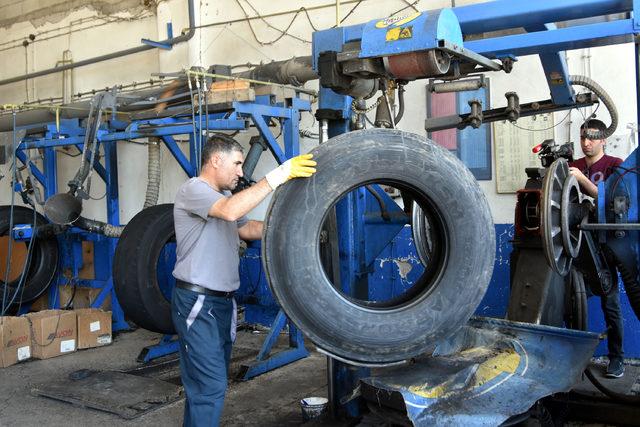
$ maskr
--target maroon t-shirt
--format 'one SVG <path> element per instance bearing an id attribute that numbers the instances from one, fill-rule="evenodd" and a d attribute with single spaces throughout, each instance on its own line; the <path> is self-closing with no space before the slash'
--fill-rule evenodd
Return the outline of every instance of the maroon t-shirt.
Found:
<path id="1" fill-rule="evenodd" d="M 623 161 L 622 159 L 604 154 L 603 157 L 589 167 L 587 166 L 585 158 L 581 158 L 573 162 L 568 163 L 570 167 L 576 167 L 596 185 L 600 182 L 607 179 Z"/>

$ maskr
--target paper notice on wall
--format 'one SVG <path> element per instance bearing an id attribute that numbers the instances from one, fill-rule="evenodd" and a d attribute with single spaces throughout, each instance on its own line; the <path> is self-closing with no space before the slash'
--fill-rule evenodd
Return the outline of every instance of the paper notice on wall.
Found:
<path id="1" fill-rule="evenodd" d="M 545 140 L 554 138 L 554 121 L 553 114 L 548 113 L 534 116 L 521 118 L 514 124 L 507 121 L 493 122 L 493 135 L 495 151 L 496 185 L 498 193 L 514 193 L 518 190 L 524 188 L 527 178 L 525 169 L 529 167 L 541 167 L 538 156 L 532 152 L 533 148 Z"/>

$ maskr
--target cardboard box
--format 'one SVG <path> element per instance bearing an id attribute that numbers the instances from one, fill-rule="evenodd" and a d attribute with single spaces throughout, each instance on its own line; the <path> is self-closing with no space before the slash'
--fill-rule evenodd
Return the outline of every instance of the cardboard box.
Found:
<path id="1" fill-rule="evenodd" d="M 92 288 L 79 286 L 75 287 L 70 285 L 64 285 L 59 287 L 60 291 L 60 307 L 66 307 L 68 306 L 74 309 L 85 308 L 90 308 L 91 306 L 96 300 L 102 289 L 98 288 Z M 104 310 L 111 310 L 111 296 L 107 295 L 101 307 L 100 308 Z M 72 299 L 71 303 L 68 302 Z"/>
<path id="2" fill-rule="evenodd" d="M 39 359 L 45 359 L 76 351 L 77 334 L 76 313 L 72 311 L 58 310 L 45 310 L 40 312 L 30 313 L 25 316 L 29 321 L 31 325 L 32 338 L 31 343 L 31 352 L 33 357 Z"/>
<path id="3" fill-rule="evenodd" d="M 61 307 L 80 308 L 89 308 L 97 298 L 101 291 L 99 288 L 92 288 L 77 286 L 74 291 L 74 286 L 68 285 L 59 285 L 59 301 Z M 31 304 L 31 311 L 35 312 L 49 309 L 49 292 L 47 291 Z M 111 296 L 108 294 L 100 308 L 104 310 L 111 310 Z M 71 303 L 69 301 L 73 299 Z"/>
<path id="4" fill-rule="evenodd" d="M 111 312 L 105 311 L 98 309 L 87 308 L 85 309 L 79 309 L 75 310 L 77 318 L 78 344 L 78 349 L 82 349 L 96 347 L 111 344 L 112 340 L 112 317 Z"/>
<path id="5" fill-rule="evenodd" d="M 31 358 L 31 335 L 28 320 L 24 317 L 0 317 L 0 367 L 7 367 L 27 359 Z"/>

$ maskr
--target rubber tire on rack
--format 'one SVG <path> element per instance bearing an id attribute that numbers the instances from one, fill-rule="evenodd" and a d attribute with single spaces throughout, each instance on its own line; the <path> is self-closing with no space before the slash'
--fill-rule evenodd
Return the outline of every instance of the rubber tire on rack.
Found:
<path id="1" fill-rule="evenodd" d="M 15 299 L 14 304 L 26 303 L 34 300 L 40 296 L 44 292 L 55 277 L 58 265 L 59 251 L 57 240 L 54 236 L 47 238 L 37 238 L 33 244 L 31 261 L 27 271 L 27 279 L 23 281 L 24 289 L 20 291 L 19 296 Z M 14 206 L 13 219 L 14 217 L 14 224 L 33 224 L 34 218 L 34 211 L 30 208 L 19 206 Z M 9 234 L 11 206 L 0 206 L 0 236 L 4 236 Z M 8 284 L 9 299 L 13 296 L 19 278 Z M 36 226 L 44 225 L 48 223 L 45 217 L 36 212 Z M 0 280 L 0 294 L 1 296 L 4 288 L 4 276 Z M 6 262 L 6 260 L 1 260 L 0 262 Z"/>
<path id="2" fill-rule="evenodd" d="M 136 214 L 126 226 L 117 244 L 113 262 L 113 275 L 115 292 L 126 316 L 142 328 L 170 335 L 175 333 L 171 315 L 171 302 L 164 297 L 159 287 L 157 279 L 157 264 L 160 253 L 167 242 L 175 241 L 175 235 L 173 219 L 173 204 L 162 204 L 147 208 Z"/>
<path id="3" fill-rule="evenodd" d="M 292 180 L 279 188 L 272 199 L 267 212 L 263 238 L 263 263 L 273 294 L 290 319 L 320 348 L 351 363 L 376 364 L 404 360 L 433 349 L 438 340 L 453 333 L 468 320 L 482 299 L 491 277 L 495 254 L 495 230 L 486 198 L 469 170 L 452 154 L 423 137 L 395 130 L 372 129 L 344 134 L 329 140 L 312 151 L 318 164 L 317 172 L 312 178 Z M 374 308 L 356 303 L 336 290 L 327 278 L 320 261 L 320 232 L 325 215 L 342 196 L 352 189 L 373 182 L 394 183 L 429 199 L 438 211 L 446 230 L 446 255 L 431 288 L 393 307 Z"/>

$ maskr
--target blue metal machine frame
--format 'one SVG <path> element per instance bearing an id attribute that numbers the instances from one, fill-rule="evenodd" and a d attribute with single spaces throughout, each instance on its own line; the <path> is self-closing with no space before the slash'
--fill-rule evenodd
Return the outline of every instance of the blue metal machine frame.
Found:
<path id="1" fill-rule="evenodd" d="M 515 0 L 498 0 L 451 9 L 463 36 L 521 27 L 526 29 L 527 33 L 485 38 L 480 37 L 464 43 L 464 48 L 490 59 L 510 58 L 516 61 L 518 56 L 535 54 L 539 55 L 549 86 L 553 103 L 558 106 L 576 105 L 575 94 L 571 86 L 563 51 L 567 50 L 616 44 L 635 41 L 634 36 L 640 32 L 640 0 L 538 0 L 534 2 Z M 360 45 L 359 58 L 386 58 L 391 55 L 424 50 L 438 45 L 437 38 L 453 36 L 455 43 L 462 43 L 456 36 L 457 32 L 428 26 L 430 16 L 439 16 L 440 11 L 430 11 L 392 20 L 373 20 L 368 23 L 319 31 L 313 34 L 313 67 L 319 72 L 320 53 L 331 51 L 341 53 Z M 367 232 L 366 222 L 359 219 L 367 216 L 372 204 L 370 195 L 360 189 L 349 194 L 337 209 L 340 243 L 342 287 L 344 291 L 362 298 L 368 291 L 367 274 L 371 272 L 371 256 L 365 256 L 365 246 L 369 243 L 364 237 L 376 240 L 376 250 L 382 250 L 395 237 L 394 233 L 373 236 Z M 331 112 L 327 117 L 329 138 L 349 131 L 352 115 L 352 98 L 321 86 L 318 110 Z M 334 361 L 333 378 L 338 394 L 330 397 L 339 400 L 356 385 L 357 380 L 369 372 L 363 368 L 351 367 Z M 633 12 L 630 18 L 557 28 L 553 23 L 604 15 Z M 629 222 L 637 222 L 638 193 L 638 174 L 628 174 L 624 184 L 633 187 Z M 380 29 L 396 24 L 409 35 L 406 39 L 400 37 L 380 38 Z M 636 167 L 639 154 L 637 150 L 628 158 L 629 167 Z M 349 415 L 357 415 L 357 405 L 349 404 L 344 409 Z M 604 213 L 604 197 L 601 197 L 599 221 L 606 221 Z M 639 121 L 640 123 L 640 93 L 636 86 Z M 640 245 L 635 234 L 634 246 L 637 254 Z M 636 57 L 640 53 L 636 41 Z M 640 77 L 636 60 L 636 74 Z"/>
<path id="2" fill-rule="evenodd" d="M 183 114 L 173 117 L 138 120 L 127 122 L 120 121 L 114 112 L 109 121 L 101 125 L 96 136 L 96 151 L 102 144 L 104 153 L 104 165 L 97 161 L 94 165 L 94 171 L 106 184 L 107 223 L 120 226 L 117 172 L 117 152 L 116 145 L 118 141 L 154 137 L 160 138 L 187 176 L 192 177 L 197 175 L 199 166 L 198 155 L 199 134 L 209 131 L 246 131 L 252 124 L 257 129 L 278 163 L 299 154 L 299 128 L 300 112 L 311 110 L 310 102 L 298 97 L 287 99 L 287 103 L 277 102 L 273 95 L 258 95 L 253 102 L 232 102 L 221 112 L 213 113 L 203 117 Z M 111 297 L 113 324 L 114 331 L 130 329 L 113 288 L 112 263 L 118 238 L 107 237 L 73 227 L 57 238 L 62 253 L 59 271 L 67 271 L 77 286 L 101 289 L 99 295 L 92 303 L 92 307 L 101 307 L 107 297 Z M 45 123 L 20 127 L 15 130 L 45 129 L 43 137 L 26 137 L 21 140 L 16 151 L 16 157 L 23 164 L 29 166 L 34 177 L 44 188 L 45 198 L 49 198 L 60 191 L 57 180 L 56 147 L 75 147 L 82 151 L 84 147 L 84 135 L 86 130 L 79 119 L 62 120 L 58 123 Z M 293 325 L 289 325 L 290 349 L 271 355 L 277 337 L 288 322 L 283 312 L 269 315 L 251 305 L 247 305 L 247 315 L 266 325 L 274 324 L 255 362 L 250 365 L 244 375 L 246 379 L 307 356 L 307 351 L 301 334 Z M 169 335 L 162 338 L 157 345 L 144 348 L 138 359 L 145 362 L 178 351 L 177 341 Z M 94 245 L 94 257 L 95 279 L 78 279 L 78 273 L 82 266 L 82 241 L 92 241 Z M 69 283 L 69 278 L 59 273 L 49 289 L 49 308 L 60 308 L 59 286 Z M 282 148 L 269 128 L 269 122 L 272 118 L 280 121 L 284 143 Z M 26 149 L 41 149 L 43 153 L 42 169 L 30 161 Z M 189 155 L 185 156 L 174 136 L 189 135 Z M 277 306 L 265 287 L 262 291 L 268 293 L 258 298 L 266 305 Z M 169 271 L 165 271 L 168 278 L 161 285 L 171 288 L 176 284 Z M 241 288 L 237 299 L 245 300 L 256 295 L 243 295 Z M 171 295 L 171 289 L 162 289 L 165 295 Z M 24 306 L 20 311 L 27 312 L 30 306 Z M 259 314 L 253 315 L 255 309 Z"/>

